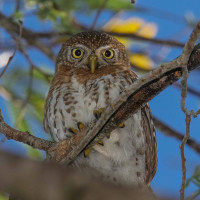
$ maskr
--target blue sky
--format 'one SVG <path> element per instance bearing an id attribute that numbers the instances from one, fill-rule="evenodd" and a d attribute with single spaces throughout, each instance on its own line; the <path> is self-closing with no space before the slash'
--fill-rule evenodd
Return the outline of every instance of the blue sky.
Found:
<path id="1" fill-rule="evenodd" d="M 156 0 L 138 0 L 136 4 L 138 6 L 147 8 L 153 12 L 149 13 L 143 13 L 130 11 L 126 13 L 126 17 L 134 16 L 142 18 L 146 21 L 156 23 L 158 27 L 158 32 L 155 38 L 170 39 L 178 40 L 185 43 L 192 29 L 191 27 L 186 28 L 186 25 L 184 21 L 186 18 L 192 20 L 194 15 L 194 19 L 200 19 L 200 11 L 199 13 L 200 4 L 200 0 L 164 0 L 160 1 Z M 167 137 L 162 134 L 157 130 L 158 146 L 158 158 L 159 160 L 157 173 L 152 183 L 152 186 L 156 193 L 160 194 L 173 195 L 178 196 L 181 183 L 181 160 L 179 147 L 180 142 L 173 138 Z M 181 110 L 180 105 L 180 92 L 177 88 L 170 86 L 150 102 L 153 115 L 154 115 L 173 128 L 181 133 L 185 133 L 185 116 Z M 186 146 L 187 172 L 187 177 L 191 176 L 195 168 L 200 162 L 200 157 L 194 151 L 187 147 Z M 47 31 L 51 29 L 51 23 L 47 22 L 43 23 L 39 23 L 35 17 L 27 17 L 23 25 L 36 31 L 40 30 Z M 53 70 L 54 64 L 49 59 L 44 56 L 39 55 L 36 50 L 29 51 L 31 57 L 36 64 L 48 66 Z M 1 148 L 11 151 L 14 151 L 22 154 L 25 150 L 23 146 L 13 141 L 8 141 L 3 144 Z M 200 119 L 198 116 L 196 119 L 192 119 L 191 128 L 191 137 L 195 139 L 200 143 L 199 131 L 200 129 Z M 197 89 L 200 90 L 199 84 L 194 85 L 193 82 L 200 83 L 199 78 L 200 73 L 195 71 L 191 73 L 188 84 Z M 199 98 L 188 94 L 187 103 L 188 107 L 196 110 L 199 106 Z M 6 107 L 6 103 L 1 96 L 0 99 L 0 107 L 2 110 L 7 122 L 13 124 L 12 120 L 8 116 L 9 113 Z M 17 53 L 11 64 L 10 68 L 17 63 L 17 64 L 25 67 L 26 63 L 20 53 Z M 181 53 L 181 49 L 175 47 L 164 60 L 169 61 L 177 57 Z M 110 16 L 109 12 L 103 12 L 98 22 L 98 26 L 103 26 Z M 84 17 L 81 13 L 77 13 L 78 19 L 85 24 L 93 22 L 93 17 Z M 8 15 L 13 12 L 13 4 L 5 4 L 3 8 L 3 12 Z M 157 55 L 161 49 L 161 47 L 155 45 L 149 44 L 152 49 L 153 54 Z M 186 194 L 189 194 L 196 189 L 193 185 L 186 189 Z M 44 134 L 40 137 L 46 137 Z M 159 15 L 161 10 L 162 16 Z M 177 17 L 173 18 L 175 14 Z"/>

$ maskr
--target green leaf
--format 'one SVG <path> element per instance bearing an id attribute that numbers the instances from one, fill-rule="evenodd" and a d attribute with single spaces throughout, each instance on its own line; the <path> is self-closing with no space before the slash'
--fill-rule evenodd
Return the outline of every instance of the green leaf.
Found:
<path id="1" fill-rule="evenodd" d="M 0 200 L 8 200 L 8 198 L 9 200 L 8 195 L 1 193 L 0 194 Z"/>
<path id="2" fill-rule="evenodd" d="M 130 1 L 118 0 L 109 0 L 104 8 L 109 9 L 113 11 L 121 11 L 123 9 L 133 9 L 133 6 Z M 105 0 L 100 0 L 96 1 L 92 0 L 87 0 L 88 4 L 91 10 L 92 9 L 99 9 L 103 4 Z"/>
<path id="3" fill-rule="evenodd" d="M 14 102 L 10 102 L 10 109 L 11 115 L 9 116 L 12 116 L 14 122 L 18 122 L 17 121 L 19 117 L 20 112 L 21 114 L 21 107 L 16 105 Z M 26 118 L 24 117 L 26 116 L 23 116 L 19 124 L 18 123 L 18 128 L 22 131 L 30 131 L 30 127 L 28 123 Z"/>
<path id="4" fill-rule="evenodd" d="M 40 151 L 29 146 L 28 145 L 27 152 L 28 154 L 31 158 L 36 159 L 37 159 L 37 160 L 42 158 L 42 155 Z"/>
<path id="5" fill-rule="evenodd" d="M 186 183 L 186 187 L 188 187 L 191 182 L 200 188 L 200 166 L 197 166 L 195 169 L 193 174 L 191 178 L 187 179 Z"/>

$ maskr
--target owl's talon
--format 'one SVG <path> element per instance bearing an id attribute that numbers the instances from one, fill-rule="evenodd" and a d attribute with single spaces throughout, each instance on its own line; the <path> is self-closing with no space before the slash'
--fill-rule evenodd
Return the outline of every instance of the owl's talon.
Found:
<path id="1" fill-rule="evenodd" d="M 78 122 L 77 125 L 77 126 L 79 130 L 80 132 L 82 128 L 83 129 L 85 127 L 83 123 L 82 122 Z"/>
<path id="2" fill-rule="evenodd" d="M 98 120 L 99 119 L 98 110 L 94 110 L 93 113 L 96 119 Z"/>
<path id="3" fill-rule="evenodd" d="M 73 128 L 69 128 L 68 131 L 73 134 L 77 134 L 78 130 Z"/>
<path id="4" fill-rule="evenodd" d="M 99 108 L 101 109 L 95 110 L 93 111 L 95 118 L 98 120 L 104 112 L 104 108 Z"/>
<path id="5" fill-rule="evenodd" d="M 107 133 L 105 134 L 108 140 L 110 137 L 111 133 Z"/>
<path id="6" fill-rule="evenodd" d="M 102 140 L 98 140 L 100 141 L 96 142 L 100 145 L 104 146 L 104 144 Z"/>
<path id="7" fill-rule="evenodd" d="M 120 128 L 124 128 L 125 127 L 125 123 L 123 123 L 119 124 L 119 126 Z"/>
<path id="8" fill-rule="evenodd" d="M 104 113 L 104 108 L 100 108 L 99 111 L 100 115 Z"/>
<path id="9" fill-rule="evenodd" d="M 91 149 L 91 147 L 90 147 L 84 150 L 84 157 L 88 157 L 90 153 Z"/>

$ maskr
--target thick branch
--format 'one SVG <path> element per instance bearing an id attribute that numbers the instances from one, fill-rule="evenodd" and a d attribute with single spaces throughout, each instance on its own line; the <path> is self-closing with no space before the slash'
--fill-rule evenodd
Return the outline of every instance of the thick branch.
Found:
<path id="1" fill-rule="evenodd" d="M 8 139 L 13 139 L 17 141 L 22 142 L 33 147 L 38 149 L 47 151 L 52 144 L 53 142 L 41 139 L 34 136 L 27 132 L 22 132 L 15 129 L 14 129 L 5 123 L 0 109 L 0 132 L 4 134 Z"/>
<path id="2" fill-rule="evenodd" d="M 20 199 L 33 200 L 39 199 L 40 200 L 64 200 L 69 199 L 94 200 L 101 200 L 103 199 L 108 200 L 113 199 L 118 200 L 122 200 L 139 199 L 144 200 L 146 199 L 151 200 L 155 199 L 154 195 L 146 189 L 138 188 L 134 187 L 128 188 L 120 188 L 110 184 L 103 182 L 98 181 L 93 178 L 91 178 L 85 173 L 79 173 L 61 165 L 50 164 L 38 162 L 28 159 L 6 153 L 0 151 L 0 175 L 1 179 L 0 184 L 0 191 L 6 192 Z"/>

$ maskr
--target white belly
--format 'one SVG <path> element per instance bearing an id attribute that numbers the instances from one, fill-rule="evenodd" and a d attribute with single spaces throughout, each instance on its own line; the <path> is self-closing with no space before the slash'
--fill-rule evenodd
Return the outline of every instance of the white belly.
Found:
<path id="1" fill-rule="evenodd" d="M 125 127 L 114 130 L 111 134 L 110 138 L 104 138 L 103 140 L 104 146 L 96 144 L 91 151 L 90 155 L 85 158 L 83 153 L 75 160 L 74 165 L 77 167 L 83 168 L 81 167 L 89 168 L 90 172 L 94 170 L 95 175 L 102 177 L 118 184 L 125 185 L 136 185 L 141 184 L 145 182 L 145 143 L 144 138 L 142 133 L 143 131 L 140 124 L 141 122 L 141 114 L 139 110 L 134 116 L 128 119 L 125 123 Z"/>

